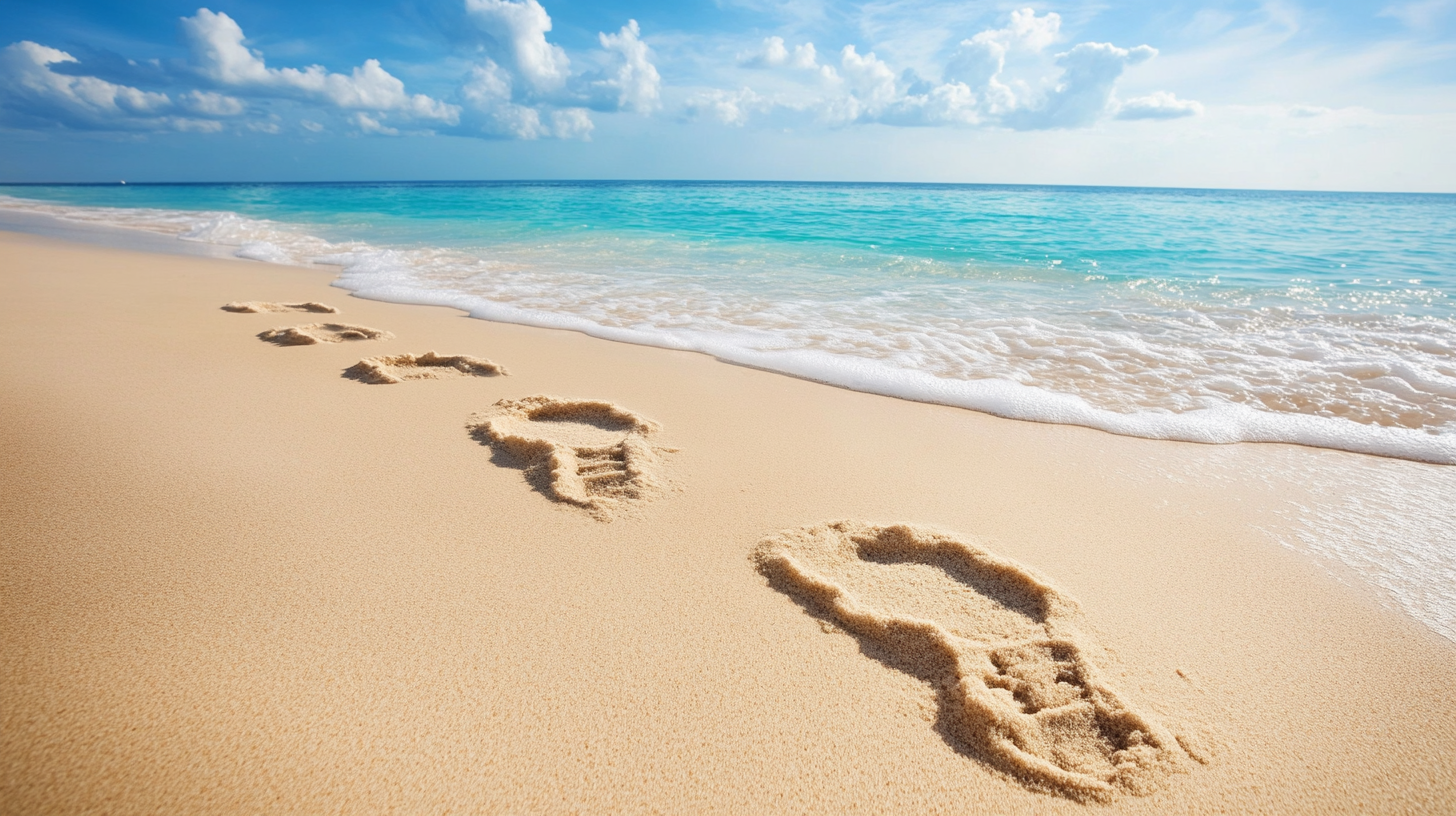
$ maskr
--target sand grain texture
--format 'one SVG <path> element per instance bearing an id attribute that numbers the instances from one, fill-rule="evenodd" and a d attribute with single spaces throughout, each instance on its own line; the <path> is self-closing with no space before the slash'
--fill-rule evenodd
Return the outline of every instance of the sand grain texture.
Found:
<path id="1" fill-rule="evenodd" d="M 0 814 L 507 813 L 1312 814 L 1449 814 L 1456 809 L 1456 648 L 1284 545 L 1288 502 L 1319 506 L 1300 486 L 1311 470 L 1354 491 L 1377 475 L 1383 484 L 1432 466 L 1278 445 L 1205 446 L 1133 439 L 855 393 L 683 353 L 466 318 L 456 310 L 350 299 L 350 320 L 394 331 L 402 348 L 489 349 L 512 376 L 439 381 L 427 387 L 366 388 L 338 374 L 361 359 L 358 345 L 322 343 L 294 355 L 257 341 L 246 318 L 217 309 L 240 292 L 271 302 L 334 301 L 327 270 L 137 253 L 0 233 L 0 609 Z M 771 590 L 749 557 L 765 536 L 845 517 L 911 522 L 941 530 L 1046 576 L 1077 605 L 1080 654 L 1123 705 L 1211 759 L 1156 778 L 1157 790 L 1091 804 L 1041 789 L 946 737 L 941 691 L 894 662 L 891 650 L 822 614 L 816 619 L 795 594 Z M 681 449 L 658 462 L 681 490 L 649 505 L 631 501 L 605 525 L 579 506 L 546 499 L 461 427 L 467 417 L 498 400 L 534 394 L 582 395 L 662 425 L 645 439 Z M 955 625 L 933 593 L 876 592 L 902 584 L 843 579 L 841 585 L 876 611 Z M 943 568 L 870 559 L 863 565 L 964 594 Z M 1018 638 L 1041 638 L 1042 624 L 1017 611 L 987 611 Z M 570 446 L 601 447 L 589 422 Z"/>

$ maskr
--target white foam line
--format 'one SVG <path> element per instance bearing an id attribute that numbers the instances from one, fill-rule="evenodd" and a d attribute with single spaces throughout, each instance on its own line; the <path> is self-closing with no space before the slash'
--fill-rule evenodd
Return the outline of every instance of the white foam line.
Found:
<path id="1" fill-rule="evenodd" d="M 374 286 L 352 274 L 347 255 L 315 260 L 345 264 L 343 274 L 333 284 L 366 298 L 393 302 L 454 307 L 482 319 L 548 328 L 573 330 L 608 340 L 709 354 L 720 360 L 783 373 L 867 393 L 969 409 L 1013 419 L 1083 426 L 1121 435 L 1153 439 L 1215 444 L 1246 442 L 1288 443 L 1439 464 L 1456 464 L 1456 437 L 1435 435 L 1419 430 L 1368 425 L 1334 418 L 1262 411 L 1236 403 L 1178 413 L 1156 409 L 1124 414 L 1092 406 L 1082 398 L 1002 379 L 953 380 L 868 359 L 815 350 L 760 348 L 754 341 L 771 342 L 769 337 L 661 330 L 654 331 L 609 327 L 579 317 L 513 307 L 469 295 L 444 293 L 397 284 Z"/>

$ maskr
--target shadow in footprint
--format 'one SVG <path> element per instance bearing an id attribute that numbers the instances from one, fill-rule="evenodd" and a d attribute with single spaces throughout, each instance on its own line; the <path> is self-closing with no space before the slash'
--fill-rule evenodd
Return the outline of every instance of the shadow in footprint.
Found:
<path id="1" fill-rule="evenodd" d="M 550 470 L 541 458 L 524 455 L 507 447 L 493 444 L 488 432 L 478 426 L 470 429 L 471 438 L 490 449 L 490 462 L 497 466 L 521 471 L 523 477 L 530 489 L 553 501 L 557 500 L 551 484 L 552 480 Z"/>
<path id="2" fill-rule="evenodd" d="M 1159 725 L 1129 708 L 1102 678 L 1087 656 L 1089 643 L 1079 627 L 1080 609 L 1074 601 L 1023 567 L 949 535 L 907 525 L 880 527 L 846 521 L 784 531 L 761 542 L 752 554 L 756 566 L 773 588 L 791 597 L 811 615 L 855 637 L 862 654 L 931 685 L 937 698 L 936 732 L 958 753 L 985 763 L 1031 788 L 1082 801 L 1111 799 L 1118 793 L 1145 794 L 1157 789 L 1165 775 L 1181 768 L 1173 737 Z"/>

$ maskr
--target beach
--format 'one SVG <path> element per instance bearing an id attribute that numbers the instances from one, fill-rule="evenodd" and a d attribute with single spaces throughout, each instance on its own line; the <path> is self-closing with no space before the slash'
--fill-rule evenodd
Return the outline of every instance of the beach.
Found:
<path id="1" fill-rule="evenodd" d="M 679 351 L 619 343 L 567 331 L 470 319 L 456 309 L 368 301 L 331 286 L 333 270 L 118 250 L 8 232 L 0 235 L 0 534 L 0 809 L 7 813 L 524 812 L 1346 813 L 1449 813 L 1456 804 L 1456 644 L 1389 605 L 1375 587 L 1299 550 L 1290 507 L 1312 505 L 1311 473 L 1338 490 L 1409 479 L 1456 489 L 1444 466 L 1284 444 L 1213 445 L 1134 438 L 862 393 Z M 1144 783 L 1094 795 L 1015 769 L 946 716 L 947 692 L 905 670 L 895 645 L 766 570 L 761 542 L 787 531 L 840 520 L 930 528 L 996 557 L 1004 574 L 1043 579 L 1078 609 L 1071 644 L 1119 705 L 1149 722 L 1162 760 Z M 501 444 L 484 425 L 494 405 L 537 395 L 611 403 L 643 421 L 623 432 L 644 452 L 615 455 L 631 491 L 573 499 L 526 446 Z M 345 372 L 366 357 L 433 352 L 491 360 L 509 373 L 370 384 Z M 389 332 L 392 338 L 279 346 L 257 336 L 274 328 L 329 322 Z M 860 597 L 913 610 L 936 585 L 918 573 L 880 582 L 869 565 Z M 338 314 L 227 312 L 235 301 L 330 304 Z"/>

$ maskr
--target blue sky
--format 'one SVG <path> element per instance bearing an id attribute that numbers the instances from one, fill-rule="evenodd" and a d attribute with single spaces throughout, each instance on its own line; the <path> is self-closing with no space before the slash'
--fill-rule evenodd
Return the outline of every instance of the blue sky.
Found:
<path id="1" fill-rule="evenodd" d="M 0 6 L 0 181 L 178 180 L 334 180 L 457 178 L 687 178 L 880 180 L 1328 189 L 1456 191 L 1456 0 L 1398 0 L 1372 3 L 1208 2 L 1003 3 L 930 0 L 739 0 L 655 2 L 644 0 L 418 0 L 414 2 L 57 2 Z"/>

